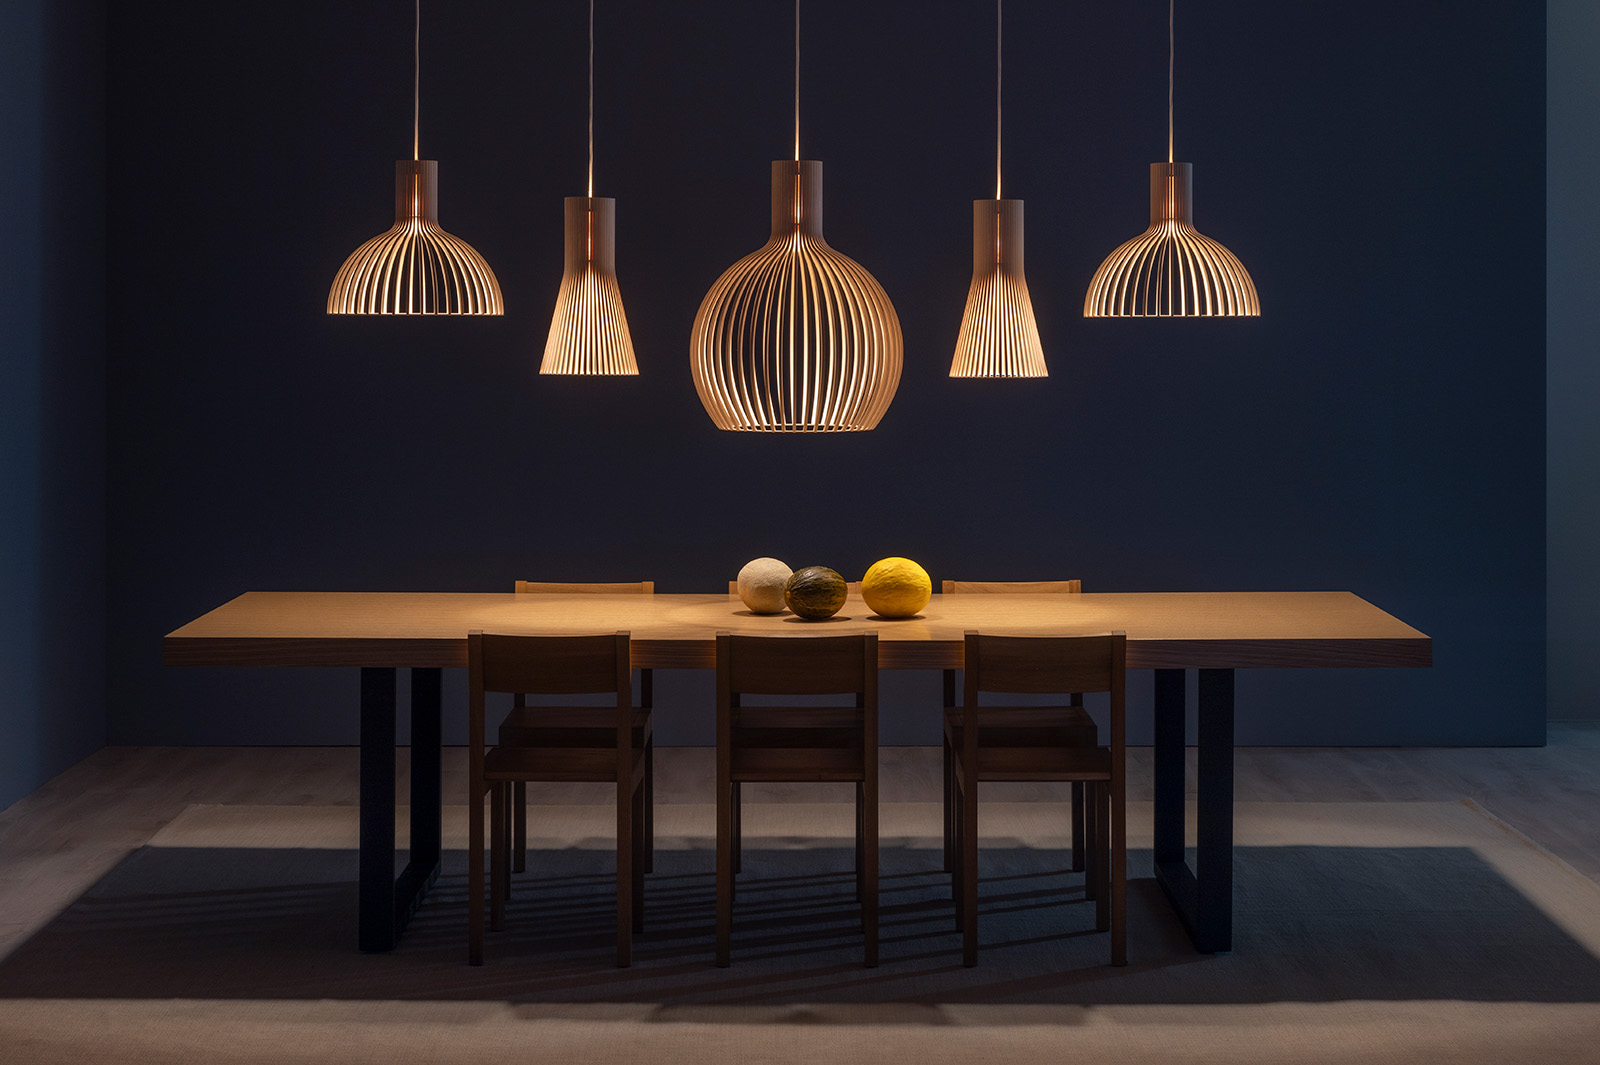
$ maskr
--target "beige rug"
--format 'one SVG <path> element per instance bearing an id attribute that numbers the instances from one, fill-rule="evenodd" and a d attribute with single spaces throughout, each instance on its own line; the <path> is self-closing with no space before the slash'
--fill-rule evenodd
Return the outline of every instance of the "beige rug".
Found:
<path id="1" fill-rule="evenodd" d="M 1472 804 L 1240 804 L 1237 819 L 1235 953 L 1217 958 L 1193 955 L 1148 873 L 1148 805 L 1131 808 L 1130 966 L 1112 970 L 1078 875 L 1064 873 L 1063 809 L 1046 803 L 985 805 L 981 965 L 962 969 L 945 879 L 938 871 L 937 806 L 894 803 L 883 808 L 883 962 L 877 970 L 862 969 L 851 898 L 849 806 L 780 804 L 750 806 L 731 970 L 711 967 L 712 811 L 697 805 L 659 808 L 657 865 L 647 890 L 648 927 L 629 971 L 610 966 L 610 808 L 571 806 L 538 809 L 529 874 L 519 880 L 506 931 L 491 936 L 486 967 L 465 966 L 462 855 L 452 850 L 443 877 L 396 953 L 366 957 L 353 950 L 355 810 L 306 807 L 192 807 L 0 964 L 0 1062 L 62 1062 L 851 1061 L 932 1063 L 945 1061 L 1454 1062 L 1600 1062 L 1600 888 Z M 447 848 L 459 848 L 465 810 L 447 811 Z"/>

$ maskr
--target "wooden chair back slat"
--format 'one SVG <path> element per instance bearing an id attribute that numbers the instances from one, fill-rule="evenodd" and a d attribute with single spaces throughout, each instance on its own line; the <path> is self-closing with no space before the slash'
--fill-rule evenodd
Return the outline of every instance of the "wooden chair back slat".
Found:
<path id="1" fill-rule="evenodd" d="M 998 636 L 967 632 L 965 650 L 967 686 L 970 691 L 1017 693 L 1075 693 L 1109 691 L 1120 682 L 1122 668 L 1113 665 L 1113 645 L 1126 642 L 1122 633 L 1099 636 L 1049 637 Z"/>
<path id="2" fill-rule="evenodd" d="M 627 678 L 629 669 L 628 632 L 614 634 L 536 637 L 490 634 L 478 634 L 480 679 L 482 691 L 540 694 L 610 693 L 618 691 L 619 675 Z"/>
<path id="3" fill-rule="evenodd" d="M 636 593 L 649 595 L 654 594 L 654 581 L 611 583 L 588 583 L 538 582 L 517 580 L 513 592 L 520 594 L 620 594 Z"/>
<path id="4" fill-rule="evenodd" d="M 847 636 L 782 638 L 717 634 L 719 664 L 726 662 L 728 685 L 734 693 L 814 695 L 863 693 L 869 683 L 875 684 L 877 665 L 877 633 Z"/>
<path id="5" fill-rule="evenodd" d="M 1001 594 L 1048 594 L 1061 593 L 1078 594 L 1082 591 L 1081 580 L 1007 582 L 943 580 L 941 589 L 943 594 L 972 593 Z"/>

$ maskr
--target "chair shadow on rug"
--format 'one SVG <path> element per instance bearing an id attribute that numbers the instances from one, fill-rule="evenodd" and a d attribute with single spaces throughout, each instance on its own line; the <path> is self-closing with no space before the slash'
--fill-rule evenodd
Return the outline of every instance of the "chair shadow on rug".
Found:
<path id="1" fill-rule="evenodd" d="M 735 970 L 712 965 L 715 891 L 711 840 L 661 840 L 647 888 L 652 924 L 637 940 L 632 969 L 614 968 L 615 899 L 609 852 L 603 846 L 529 847 L 529 877 L 517 883 L 505 932 L 492 933 L 497 965 L 473 970 L 459 961 L 467 910 L 463 852 L 447 852 L 445 870 L 394 953 L 364 956 L 354 948 L 355 854 L 344 849 L 148 846 L 132 854 L 0 963 L 0 998 L 393 999 L 652 1004 L 665 1008 L 697 1004 L 874 1003 L 1163 1004 L 1439 1000 L 1600 1003 L 1600 961 L 1470 847 L 1241 846 L 1236 853 L 1235 953 L 1225 957 L 1196 956 L 1150 875 L 1148 850 L 1129 850 L 1129 966 L 1108 968 L 1080 873 L 1070 873 L 1071 851 L 987 841 L 979 873 L 985 951 L 979 968 L 964 969 L 937 840 L 886 839 L 882 852 L 882 961 L 879 969 L 863 970 L 849 840 L 752 839 L 744 851 Z M 1600 930 L 1598 893 L 1583 924 Z"/>

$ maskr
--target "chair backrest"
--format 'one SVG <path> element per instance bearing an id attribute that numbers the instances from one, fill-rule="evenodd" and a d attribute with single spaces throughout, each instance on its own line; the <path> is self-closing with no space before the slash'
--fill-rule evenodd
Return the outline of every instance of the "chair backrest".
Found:
<path id="1" fill-rule="evenodd" d="M 1007 582 L 963 581 L 942 580 L 942 595 L 961 593 L 1016 594 L 1082 593 L 1081 580 Z"/>
<path id="2" fill-rule="evenodd" d="M 1108 691 L 1120 696 L 1125 680 L 1126 634 L 1118 632 L 1102 635 L 1055 637 L 1001 636 L 968 631 L 965 635 L 965 705 L 975 705 L 978 692 L 1015 693 L 1074 693 Z"/>
<path id="3" fill-rule="evenodd" d="M 520 594 L 618 594 L 637 593 L 649 595 L 654 593 L 654 581 L 611 583 L 583 583 L 537 582 L 519 580 L 515 582 L 514 592 Z"/>
<path id="4" fill-rule="evenodd" d="M 472 685 L 484 692 L 558 694 L 622 692 L 631 686 L 629 633 L 576 636 L 541 636 L 474 633 L 469 634 L 468 654 Z"/>
<path id="5" fill-rule="evenodd" d="M 816 695 L 835 694 L 870 695 L 875 701 L 877 684 L 877 632 L 845 636 L 799 637 L 745 636 L 719 632 L 716 636 L 717 666 L 719 693 Z"/>

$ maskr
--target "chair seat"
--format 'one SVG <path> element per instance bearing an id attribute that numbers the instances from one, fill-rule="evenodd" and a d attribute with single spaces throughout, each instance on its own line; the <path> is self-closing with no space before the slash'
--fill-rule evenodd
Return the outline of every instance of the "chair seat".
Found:
<path id="1" fill-rule="evenodd" d="M 575 781 L 608 782 L 617 780 L 617 748 L 614 744 L 606 747 L 571 747 L 551 748 L 498 746 L 484 754 L 484 781 Z M 636 745 L 632 752 L 632 779 L 634 783 L 642 782 L 644 761 L 643 749 Z"/>
<path id="2" fill-rule="evenodd" d="M 1046 746 L 1055 747 L 1092 747 L 1098 745 L 1098 726 L 1083 706 L 988 706 L 979 708 L 979 746 L 1010 747 Z M 964 712 L 959 708 L 946 707 L 944 714 L 945 733 L 951 746 L 959 746 Z"/>
<path id="3" fill-rule="evenodd" d="M 515 708 L 508 713 L 498 729 L 498 744 L 504 747 L 558 747 L 563 748 L 608 747 L 615 751 L 618 710 L 614 707 L 592 706 L 540 706 Z M 652 727 L 651 713 L 645 708 L 633 708 L 634 746 L 642 746 L 650 735 Z"/>
<path id="4" fill-rule="evenodd" d="M 979 747 L 977 761 L 977 780 L 982 781 L 1078 781 L 1111 780 L 1111 753 L 1107 748 L 1072 746 L 1023 746 L 1019 747 Z M 963 783 L 969 779 L 959 746 L 953 746 L 953 770 Z"/>
<path id="5" fill-rule="evenodd" d="M 731 751 L 730 778 L 733 782 L 860 782 L 866 778 L 863 749 L 859 746 L 852 747 L 766 747 L 750 749 L 735 748 Z"/>

